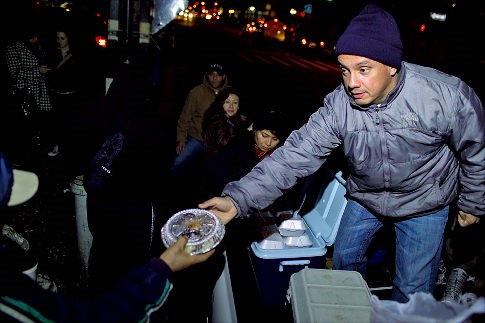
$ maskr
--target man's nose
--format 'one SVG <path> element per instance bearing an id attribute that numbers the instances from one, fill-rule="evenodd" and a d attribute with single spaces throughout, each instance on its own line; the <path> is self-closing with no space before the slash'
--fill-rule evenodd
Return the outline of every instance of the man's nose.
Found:
<path id="1" fill-rule="evenodd" d="M 353 73 L 351 73 L 349 79 L 348 87 L 353 88 L 359 87 L 359 80 L 357 76 Z"/>

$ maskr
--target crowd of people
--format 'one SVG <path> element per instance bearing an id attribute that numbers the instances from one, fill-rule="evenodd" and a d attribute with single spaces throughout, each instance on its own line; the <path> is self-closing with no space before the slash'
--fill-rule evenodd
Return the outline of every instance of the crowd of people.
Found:
<path id="1" fill-rule="evenodd" d="M 27 165 L 33 162 L 35 154 L 45 154 L 51 157 L 56 157 L 62 151 L 69 165 L 74 165 L 76 147 L 73 143 L 72 117 L 73 111 L 89 97 L 91 77 L 88 63 L 79 47 L 75 34 L 68 25 L 59 25 L 56 30 L 51 32 L 41 31 L 38 26 L 29 23 L 18 32 L 18 37 L 6 43 L 2 51 L 2 77 L 7 90 L 4 92 L 5 106 L 2 110 L 2 148 L 7 151 L 15 163 Z M 79 170 L 70 168 L 65 175 L 67 184 Z"/>
<path id="2" fill-rule="evenodd" d="M 267 106 L 248 107 L 245 100 L 249 95 L 232 86 L 225 67 L 216 62 L 208 66 L 200 83 L 189 90 L 175 126 L 168 125 L 154 115 L 150 76 L 152 72 L 136 62 L 121 67 L 106 96 L 89 103 L 102 106 L 102 128 L 82 169 L 86 180 L 88 224 L 93 237 L 89 263 L 89 302 L 69 299 L 38 288 L 16 265 L 12 252 L 18 252 L 19 245 L 2 250 L 2 273 L 1 303 L 10 311 L 0 310 L 1 314 L 17 318 L 23 315 L 34 320 L 44 318 L 56 321 L 101 321 L 105 318 L 114 321 L 144 320 L 150 317 L 169 322 L 206 322 L 211 316 L 212 292 L 227 259 L 234 269 L 249 242 L 243 238 L 251 229 L 246 219 L 256 211 L 274 207 L 294 190 L 299 190 L 299 183 L 316 172 L 334 151 L 341 150 L 348 167 L 347 185 L 348 201 L 337 235 L 332 256 L 333 269 L 352 270 L 366 276 L 367 250 L 376 232 L 386 224 L 393 227 L 395 252 L 392 300 L 403 303 L 415 292 L 434 293 L 438 279 L 438 267 L 446 252 L 453 267 L 459 266 L 460 258 L 453 252 L 457 237 L 447 243 L 449 218 L 456 219 L 453 232 L 478 227 L 474 252 L 460 268 L 474 274 L 483 256 L 483 237 L 480 233 L 485 212 L 485 111 L 475 91 L 459 78 L 402 60 L 403 48 L 397 23 L 388 12 L 375 5 L 367 5 L 349 24 L 338 40 L 335 53 L 342 71 L 342 84 L 326 96 L 322 106 L 303 125 L 291 124 L 282 108 Z M 60 28 L 55 33 L 56 47 L 41 46 L 38 32 L 30 31 L 5 48 L 6 67 L 13 110 L 21 106 L 17 97 L 29 95 L 33 101 L 32 109 L 14 117 L 19 122 L 28 118 L 30 134 L 20 143 L 14 143 L 2 133 L 0 166 L 2 183 L 0 198 L 2 209 L 18 194 L 13 164 L 22 167 L 29 156 L 17 157 L 42 144 L 49 157 L 54 158 L 75 148 L 68 135 L 73 107 L 82 100 L 84 81 L 82 59 L 77 56 L 69 30 Z M 196 206 L 213 211 L 227 226 L 225 242 L 202 256 L 191 256 L 184 251 L 185 237 L 166 250 L 160 240 L 160 228 L 173 212 Z M 56 301 L 56 306 L 37 307 L 39 300 Z M 187 298 L 197 299 L 187 311 Z M 21 309 L 13 299 L 23 302 L 29 306 Z M 77 171 L 65 175 L 67 182 Z M 6 115 L 13 121 L 14 113 Z"/>

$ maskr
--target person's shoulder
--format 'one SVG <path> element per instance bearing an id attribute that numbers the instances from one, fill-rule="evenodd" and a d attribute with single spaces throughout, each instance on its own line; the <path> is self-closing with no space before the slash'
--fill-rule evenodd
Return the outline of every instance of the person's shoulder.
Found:
<path id="1" fill-rule="evenodd" d="M 250 117 L 248 115 L 242 114 L 237 114 L 236 117 L 236 119 L 239 124 L 240 125 L 245 127 L 248 128 L 252 121 Z"/>
<path id="2" fill-rule="evenodd" d="M 349 97 L 343 85 L 339 84 L 336 88 L 325 96 L 323 100 L 328 105 L 333 106 L 334 104 L 341 103 L 348 103 L 349 101 Z"/>
<path id="3" fill-rule="evenodd" d="M 204 83 L 201 83 L 191 88 L 190 92 L 189 90 L 189 95 L 192 95 L 200 93 L 205 90 L 206 86 Z"/>
<path id="4" fill-rule="evenodd" d="M 4 46 L 5 49 L 9 49 L 10 50 L 16 48 L 17 48 L 23 45 L 23 42 L 17 40 L 15 41 L 11 41 L 7 42 Z"/>
<path id="5" fill-rule="evenodd" d="M 222 125 L 226 123 L 227 123 L 227 117 L 218 112 L 211 114 L 207 113 L 208 109 L 205 114 L 206 119 L 207 117 L 207 122 L 212 126 L 220 127 Z"/>
<path id="6" fill-rule="evenodd" d="M 253 132 L 248 130 L 244 130 L 239 133 L 230 140 L 228 144 L 234 147 L 243 148 L 253 147 L 255 143 L 254 140 L 254 134 Z"/>
<path id="7" fill-rule="evenodd" d="M 435 68 L 411 63 L 408 62 L 404 62 L 403 67 L 404 65 L 406 76 L 409 80 L 409 78 L 420 79 L 418 78 L 427 79 L 426 84 L 430 86 L 433 84 L 439 87 L 445 86 L 446 87 L 450 86 L 457 89 L 460 88 L 468 88 L 465 82 L 458 77 L 444 72 Z"/>

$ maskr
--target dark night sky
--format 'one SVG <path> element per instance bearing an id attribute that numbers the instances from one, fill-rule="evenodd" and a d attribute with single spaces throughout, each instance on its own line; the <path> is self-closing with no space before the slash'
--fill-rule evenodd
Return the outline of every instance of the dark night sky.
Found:
<path id="1" fill-rule="evenodd" d="M 334 28 L 336 36 L 341 33 L 351 18 L 360 11 L 365 4 L 372 2 L 380 5 L 394 16 L 399 24 L 405 49 L 405 59 L 414 62 L 434 67 L 463 78 L 473 86 L 480 87 L 479 92 L 483 93 L 483 83 L 477 75 L 481 75 L 485 59 L 484 47 L 477 34 L 485 28 L 485 1 L 478 1 L 456 0 L 456 9 L 450 9 L 451 0 L 376 0 L 372 1 L 358 0 L 335 0 L 331 3 L 321 0 L 269 0 L 265 1 L 257 0 L 219 0 L 220 4 L 234 3 L 240 6 L 251 3 L 261 5 L 267 3 L 272 3 L 272 8 L 281 12 L 281 19 L 288 12 L 290 7 L 301 9 L 305 3 L 312 3 L 314 10 L 313 19 L 324 29 Z M 2 44 L 14 38 L 24 28 L 31 26 L 42 29 L 49 28 L 45 22 L 37 22 L 29 18 L 29 10 L 32 4 L 32 0 L 14 0 L 2 2 L 1 14 Z M 446 24 L 429 21 L 429 13 L 430 9 L 447 10 L 449 20 Z M 76 0 L 85 7 L 95 2 L 95 0 Z M 418 33 L 419 26 L 424 22 L 427 27 L 426 33 Z M 109 0 L 96 0 L 103 2 L 109 3 Z"/>

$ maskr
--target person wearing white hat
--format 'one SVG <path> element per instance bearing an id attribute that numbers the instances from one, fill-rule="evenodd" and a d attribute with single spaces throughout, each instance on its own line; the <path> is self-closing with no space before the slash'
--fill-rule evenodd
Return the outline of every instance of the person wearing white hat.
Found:
<path id="1" fill-rule="evenodd" d="M 145 265 L 134 268 L 120 285 L 95 299 L 88 301 L 67 297 L 42 288 L 28 275 L 19 266 L 18 260 L 22 258 L 22 248 L 3 233 L 0 237 L 0 322 L 20 321 L 25 322 L 125 322 L 148 321 L 158 315 L 172 288 L 172 273 L 206 260 L 212 255 L 213 250 L 201 255 L 191 255 L 184 250 L 188 238 L 181 236 L 177 242 L 162 253 L 159 258 L 154 257 Z M 5 207 L 13 207 L 26 202 L 34 196 L 39 186 L 39 179 L 35 173 L 14 169 L 4 154 L 0 150 L 0 220 Z"/>
<path id="2" fill-rule="evenodd" d="M 12 207 L 22 204 L 34 196 L 37 191 L 39 185 L 39 181 L 37 175 L 31 172 L 17 169 L 13 169 L 10 163 L 2 152 L 0 152 L 0 212 L 5 206 Z M 14 230 L 12 226 L 5 224 L 2 218 L 0 218 L 1 236 L 1 241 L 0 258 L 2 263 L 0 272 L 3 272 L 4 266 L 23 272 L 28 275 L 33 279 L 36 279 L 37 260 L 30 247 L 28 240 Z"/>
<path id="3" fill-rule="evenodd" d="M 17 169 L 13 169 L 13 183 L 11 195 L 7 205 L 10 206 L 14 206 L 22 204 L 27 201 L 34 196 L 37 191 L 39 184 L 38 176 L 34 173 L 22 170 Z"/>

